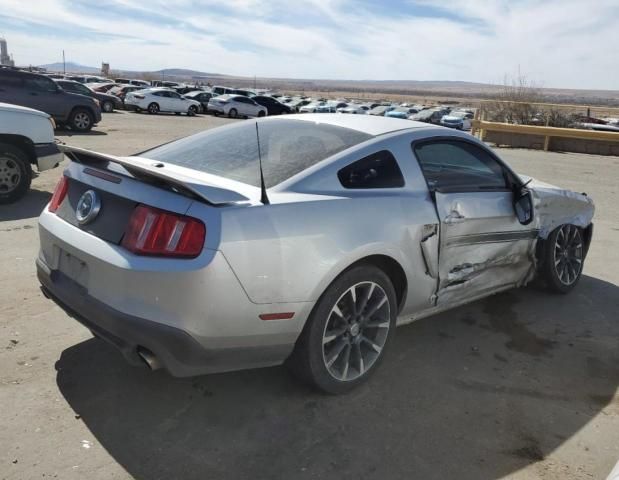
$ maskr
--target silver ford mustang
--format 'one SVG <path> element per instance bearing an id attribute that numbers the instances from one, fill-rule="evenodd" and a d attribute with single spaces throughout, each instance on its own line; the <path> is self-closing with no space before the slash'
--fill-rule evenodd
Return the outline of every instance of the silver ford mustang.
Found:
<path id="1" fill-rule="evenodd" d="M 486 146 L 468 134 L 412 121 L 370 116 L 309 114 L 236 123 L 178 140 L 131 157 L 119 157 L 68 147 L 65 153 L 72 159 L 39 221 L 41 248 L 36 264 L 43 292 L 99 337 L 117 346 L 129 362 L 167 370 L 177 377 L 287 363 L 299 376 L 325 392 L 340 393 L 353 388 L 376 370 L 399 325 L 538 279 L 554 292 L 566 293 L 578 283 L 592 235 L 593 203 L 589 197 L 517 175 Z"/>

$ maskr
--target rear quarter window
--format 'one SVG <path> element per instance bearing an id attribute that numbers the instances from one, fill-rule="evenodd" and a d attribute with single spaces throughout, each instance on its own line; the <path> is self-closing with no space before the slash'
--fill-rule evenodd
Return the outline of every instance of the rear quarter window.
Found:
<path id="1" fill-rule="evenodd" d="M 401 170 L 393 154 L 387 150 L 383 150 L 363 158 L 349 165 L 338 171 L 338 178 L 343 187 L 349 189 L 363 189 L 396 188 L 403 187 L 405 183 Z"/>

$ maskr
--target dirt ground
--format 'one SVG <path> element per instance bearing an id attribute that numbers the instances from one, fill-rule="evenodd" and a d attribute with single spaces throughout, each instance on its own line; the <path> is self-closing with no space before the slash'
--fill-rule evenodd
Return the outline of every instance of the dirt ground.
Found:
<path id="1" fill-rule="evenodd" d="M 128 366 L 119 353 L 99 340 L 40 294 L 33 264 L 38 248 L 37 219 L 63 169 L 45 172 L 33 181 L 33 189 L 21 203 L 0 210 L 0 479 L 58 478 L 63 479 L 427 479 L 604 479 L 619 458 L 619 218 L 619 158 L 503 149 L 498 153 L 520 172 L 591 195 L 597 204 L 594 238 L 581 283 L 567 296 L 554 296 L 531 287 L 499 295 L 398 329 L 391 351 L 371 381 L 349 395 L 331 398 L 309 391 L 281 367 L 183 379 Z M 87 136 L 57 132 L 65 142 L 115 154 L 128 154 L 228 121 L 204 116 L 193 118 L 118 113 L 105 115 L 100 127 Z"/>

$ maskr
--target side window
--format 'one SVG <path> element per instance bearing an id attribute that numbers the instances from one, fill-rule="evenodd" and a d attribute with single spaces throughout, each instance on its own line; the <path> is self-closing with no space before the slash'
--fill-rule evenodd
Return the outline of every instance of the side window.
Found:
<path id="1" fill-rule="evenodd" d="M 166 92 L 168 93 L 168 97 L 178 99 L 180 98 L 180 95 L 178 93 L 174 92 Z"/>
<path id="2" fill-rule="evenodd" d="M 404 179 L 398 164 L 391 152 L 384 150 L 368 156 L 345 167 L 338 172 L 338 178 L 343 187 L 350 189 L 361 189 L 394 188 L 403 187 L 405 183 Z"/>
<path id="3" fill-rule="evenodd" d="M 503 189 L 508 188 L 503 168 L 490 154 L 479 147 L 466 142 L 452 141 L 447 140 L 424 143 L 415 146 L 414 150 L 429 187 L 433 189 L 454 190 L 482 190 Z"/>
<path id="4" fill-rule="evenodd" d="M 164 96 L 163 92 L 159 91 L 154 91 L 156 92 L 152 92 L 152 95 L 162 97 Z"/>
<path id="5" fill-rule="evenodd" d="M 23 85 L 22 76 L 14 75 L 10 73 L 7 74 L 3 72 L 0 72 L 0 86 L 5 87 L 17 88 L 21 88 Z"/>
<path id="6" fill-rule="evenodd" d="M 30 77 L 25 77 L 24 80 L 24 84 L 27 89 L 31 91 L 48 92 L 53 92 L 57 90 L 56 84 L 51 80 L 46 78 Z"/>

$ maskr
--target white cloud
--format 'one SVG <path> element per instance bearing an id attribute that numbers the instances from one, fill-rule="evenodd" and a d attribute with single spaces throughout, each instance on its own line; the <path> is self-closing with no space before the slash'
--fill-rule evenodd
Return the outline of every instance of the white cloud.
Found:
<path id="1" fill-rule="evenodd" d="M 96 67 L 102 61 L 109 61 L 113 68 L 152 69 L 183 67 L 230 74 L 306 78 L 452 80 L 498 82 L 519 68 L 534 81 L 549 87 L 618 89 L 619 73 L 617 31 L 619 4 L 616 0 L 597 0 L 593 3 L 576 0 L 468 0 L 464 2 L 457 0 L 385 0 L 381 3 L 347 0 L 305 0 L 292 2 L 281 0 L 176 1 L 152 0 L 146 2 L 118 1 L 118 8 L 105 1 L 106 7 L 98 10 L 88 1 L 38 0 L 3 0 L 0 28 L 19 64 L 41 64 L 60 60 L 63 48 L 69 60 Z M 29 22 L 27 27 L 17 24 L 19 20 Z M 117 15 L 121 8 L 134 10 Z"/>

